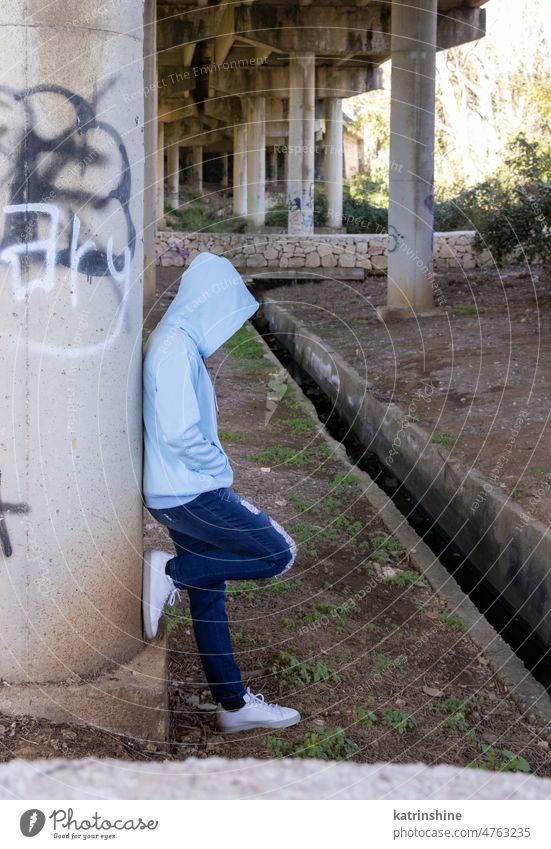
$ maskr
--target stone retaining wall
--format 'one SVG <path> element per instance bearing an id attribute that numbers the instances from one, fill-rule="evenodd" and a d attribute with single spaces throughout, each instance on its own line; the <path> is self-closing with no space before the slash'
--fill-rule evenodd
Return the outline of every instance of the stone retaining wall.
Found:
<path id="1" fill-rule="evenodd" d="M 206 251 L 225 256 L 242 272 L 281 271 L 299 269 L 338 274 L 338 269 L 358 269 L 375 273 L 385 271 L 387 266 L 387 234 L 327 234 L 308 237 L 289 236 L 277 234 L 227 234 L 185 233 L 173 231 L 159 231 L 157 238 L 157 253 L 161 266 L 186 266 L 199 252 Z M 492 262 L 490 252 L 485 251 L 478 255 L 474 252 L 473 243 L 475 233 L 471 231 L 456 231 L 445 233 L 436 233 L 434 239 L 434 267 L 437 271 L 452 268 L 472 269 Z M 408 250 L 405 243 L 395 247 L 395 240 L 391 240 L 395 250 Z"/>

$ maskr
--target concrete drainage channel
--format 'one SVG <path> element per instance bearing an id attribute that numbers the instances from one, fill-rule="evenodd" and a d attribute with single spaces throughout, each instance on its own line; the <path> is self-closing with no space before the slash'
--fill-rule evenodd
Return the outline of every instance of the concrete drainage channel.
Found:
<path id="1" fill-rule="evenodd" d="M 449 460 L 395 404 L 384 404 L 372 394 L 358 373 L 335 352 L 293 315 L 267 296 L 262 296 L 262 308 L 253 321 L 279 363 L 283 365 L 313 405 L 335 447 L 339 445 L 365 480 L 366 494 L 390 528 L 413 553 L 413 559 L 435 589 L 462 619 L 473 638 L 526 714 L 538 719 L 551 735 L 551 617 L 547 615 L 551 593 L 551 575 L 546 564 L 550 562 L 551 538 L 540 522 L 525 522 L 519 506 L 508 504 L 501 494 L 492 492 L 481 477 Z M 480 506 L 476 511 L 471 510 L 476 500 Z"/>

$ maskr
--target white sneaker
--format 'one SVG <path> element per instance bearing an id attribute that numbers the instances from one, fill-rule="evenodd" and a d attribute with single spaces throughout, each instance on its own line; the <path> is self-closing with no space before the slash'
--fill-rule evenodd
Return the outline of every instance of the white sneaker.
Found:
<path id="1" fill-rule="evenodd" d="M 301 718 L 299 712 L 293 709 L 274 704 L 267 703 L 262 694 L 253 694 L 248 687 L 243 697 L 246 703 L 242 708 L 232 711 L 225 710 L 219 703 L 217 710 L 217 723 L 220 730 L 226 733 L 230 733 L 255 728 L 267 728 L 276 729 L 291 726 L 299 722 Z"/>
<path id="2" fill-rule="evenodd" d="M 144 629 L 147 639 L 154 639 L 157 633 L 159 620 L 166 602 L 172 606 L 175 602 L 177 596 L 180 601 L 180 591 L 175 585 L 171 577 L 165 573 L 165 565 L 174 555 L 163 551 L 153 550 L 144 553 L 143 583 L 142 596 L 142 606 Z"/>

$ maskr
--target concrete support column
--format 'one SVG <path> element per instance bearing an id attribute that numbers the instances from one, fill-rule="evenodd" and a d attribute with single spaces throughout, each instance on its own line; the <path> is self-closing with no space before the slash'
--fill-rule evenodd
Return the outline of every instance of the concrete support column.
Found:
<path id="1" fill-rule="evenodd" d="M 288 208 L 288 233 L 295 235 L 312 235 L 314 231 L 313 215 L 314 209 L 314 169 L 315 147 L 315 54 L 311 52 L 298 55 L 291 55 L 289 59 L 289 130 L 288 155 L 289 159 L 287 192 Z"/>
<path id="2" fill-rule="evenodd" d="M 228 187 L 228 167 L 229 169 L 228 160 L 228 154 L 224 152 L 221 156 L 222 173 L 221 174 L 221 185 L 224 189 Z"/>
<path id="3" fill-rule="evenodd" d="M 157 123 L 157 78 L 156 33 L 157 5 L 156 0 L 146 0 L 144 10 L 144 145 L 145 149 L 144 160 L 144 306 L 148 307 L 154 300 L 156 284 L 156 250 L 155 243 L 157 214 L 156 199 Z"/>
<path id="4" fill-rule="evenodd" d="M 144 143 L 143 122 L 143 6 L 139 3 L 95 5 L 73 3 L 67 27 L 67 3 L 30 0 L 24 4 L 0 0 L 0 78 L 5 124 L 0 155 L 0 393 L 3 412 L 0 427 L 0 678 L 10 682 L 51 682 L 94 675 L 110 664 L 127 662 L 143 648 L 141 618 L 142 540 L 141 374 L 142 368 Z"/>
<path id="5" fill-rule="evenodd" d="M 179 156 L 180 146 L 178 141 L 173 138 L 168 147 L 167 169 L 168 175 L 168 201 L 170 206 L 174 209 L 179 208 L 179 179 L 180 173 Z"/>
<path id="6" fill-rule="evenodd" d="M 265 97 L 255 95 L 248 100 L 247 157 L 247 200 L 248 222 L 255 227 L 264 226 L 265 220 L 265 115 Z"/>
<path id="7" fill-rule="evenodd" d="M 267 167 L 268 184 L 273 187 L 277 185 L 277 155 L 276 151 L 273 146 L 267 149 L 268 169 Z"/>
<path id="8" fill-rule="evenodd" d="M 200 144 L 192 147 L 192 183 L 195 190 L 199 195 L 203 192 L 203 148 Z"/>
<path id="9" fill-rule="evenodd" d="M 343 207 L 343 121 L 342 98 L 326 98 L 325 103 L 325 119 L 326 133 L 324 159 L 325 181 L 328 209 L 328 226 L 338 228 L 342 227 Z"/>
<path id="10" fill-rule="evenodd" d="M 428 310 L 432 305 L 434 123 L 435 93 L 435 55 L 437 16 L 437 0 L 409 0 L 408 4 L 392 3 L 391 57 L 392 61 L 391 84 L 388 279 L 387 297 L 389 309 Z"/>
<path id="11" fill-rule="evenodd" d="M 241 124 L 234 127 L 233 173 L 233 215 L 236 217 L 245 217 L 247 214 L 247 124 Z"/>
<path id="12" fill-rule="evenodd" d="M 165 142 L 165 136 L 164 123 L 159 120 L 157 128 L 157 171 L 156 176 L 157 198 L 157 227 L 162 228 L 165 222 L 164 215 L 164 202 L 165 198 L 164 183 L 165 171 L 164 158 L 165 152 L 164 148 Z"/>

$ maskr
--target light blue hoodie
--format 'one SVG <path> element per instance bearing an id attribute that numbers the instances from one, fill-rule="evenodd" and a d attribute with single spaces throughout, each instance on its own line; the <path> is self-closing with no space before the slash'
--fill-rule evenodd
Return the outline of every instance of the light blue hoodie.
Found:
<path id="1" fill-rule="evenodd" d="M 146 506 L 154 508 L 170 508 L 187 502 L 203 492 L 232 485 L 233 472 L 217 435 L 217 405 L 213 384 L 203 359 L 209 356 L 238 330 L 260 305 L 249 292 L 240 276 L 228 259 L 204 252 L 196 257 L 182 276 L 177 295 L 149 339 L 146 348 L 143 372 L 144 404 L 144 474 L 143 489 Z"/>

